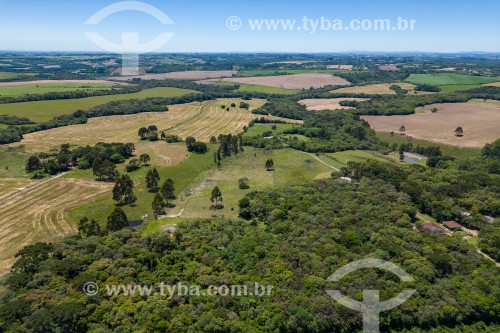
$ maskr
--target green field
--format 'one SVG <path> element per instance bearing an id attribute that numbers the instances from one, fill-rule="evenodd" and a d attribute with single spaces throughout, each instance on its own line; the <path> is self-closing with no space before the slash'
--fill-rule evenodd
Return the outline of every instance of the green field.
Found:
<path id="1" fill-rule="evenodd" d="M 339 70 L 329 70 L 325 69 L 311 70 L 302 69 L 296 70 L 278 70 L 271 69 L 267 70 L 243 70 L 238 72 L 236 76 L 240 77 L 263 76 L 285 75 L 294 74 L 304 74 L 321 73 L 334 74 L 335 72 L 339 73 Z"/>
<path id="2" fill-rule="evenodd" d="M 235 91 L 242 92 L 255 92 L 273 94 L 287 95 L 291 95 L 300 91 L 298 90 L 281 88 L 279 87 L 275 87 L 259 85 L 246 84 L 242 83 L 236 83 L 224 81 L 219 81 L 214 84 L 221 86 L 232 86 L 238 84 L 240 88 Z"/>
<path id="3" fill-rule="evenodd" d="M 461 85 L 457 85 L 453 84 L 455 85 L 442 85 L 438 87 L 442 90 L 439 92 L 444 93 L 451 93 L 457 91 L 463 91 L 478 88 L 483 86 L 480 84 Z"/>
<path id="4" fill-rule="evenodd" d="M 272 136 L 277 136 L 284 132 L 286 130 L 291 129 L 301 125 L 288 124 L 263 124 L 257 123 L 253 126 L 248 128 L 247 132 L 246 132 L 242 135 L 245 137 L 249 137 L 260 136 L 265 132 L 271 131 L 272 132 Z M 277 129 L 273 130 L 272 128 L 273 125 L 275 125 Z"/>
<path id="5" fill-rule="evenodd" d="M 488 83 L 500 81 L 500 78 L 490 77 L 472 76 L 459 74 L 449 73 L 437 73 L 435 74 L 411 74 L 405 81 L 416 84 L 428 84 L 437 86 L 444 85 L 470 85 Z"/>
<path id="6" fill-rule="evenodd" d="M 29 154 L 24 153 L 23 149 L 19 148 L 8 148 L 0 146 L 0 178 L 27 178 L 28 176 L 25 172 L 25 166 L 27 161 L 29 157 Z"/>
<path id="7" fill-rule="evenodd" d="M 7 97 L 22 96 L 28 94 L 44 94 L 54 92 L 88 91 L 105 90 L 110 90 L 111 88 L 110 84 L 88 83 L 83 84 L 81 83 L 53 83 L 49 84 L 29 84 L 18 86 L 0 86 L 0 97 Z"/>
<path id="8" fill-rule="evenodd" d="M 66 114 L 70 114 L 78 110 L 86 110 L 99 105 L 113 101 L 129 99 L 142 99 L 150 97 L 172 97 L 179 96 L 195 92 L 196 91 L 176 88 L 160 87 L 157 88 L 147 89 L 137 93 L 100 96 L 77 99 L 53 100 L 5 104 L 0 104 L 0 115 L 11 115 L 28 118 L 35 122 L 42 122 L 50 120 L 55 117 Z"/>
<path id="9" fill-rule="evenodd" d="M 349 161 L 362 162 L 373 159 L 382 162 L 387 162 L 391 161 L 391 159 L 377 152 L 370 151 L 354 150 L 348 150 L 350 151 L 345 151 L 333 153 L 327 153 L 320 155 L 321 159 L 328 163 L 340 169 L 341 168 L 346 166 Z"/>
<path id="10" fill-rule="evenodd" d="M 399 145 L 405 143 L 403 144 L 411 143 L 415 146 L 432 147 L 439 146 L 443 155 L 451 156 L 457 158 L 479 156 L 481 153 L 480 149 L 468 148 L 463 148 L 434 143 L 427 141 L 415 139 L 413 138 L 410 142 L 406 136 L 394 135 L 392 137 L 390 133 L 382 132 L 377 132 L 377 137 L 381 139 L 381 140 L 390 144 L 395 143 Z"/>

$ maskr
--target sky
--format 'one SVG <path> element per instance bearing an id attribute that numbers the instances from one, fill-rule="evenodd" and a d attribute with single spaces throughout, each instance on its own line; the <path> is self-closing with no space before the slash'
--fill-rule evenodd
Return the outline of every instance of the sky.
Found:
<path id="1" fill-rule="evenodd" d="M 98 24 L 84 24 L 99 10 L 121 1 L 96 0 L 0 0 L 0 50 L 19 51 L 112 51 L 91 41 L 85 33 L 98 33 L 102 38 L 115 43 L 121 43 L 123 33 L 138 33 L 140 43 L 146 43 L 156 39 L 162 33 L 174 33 L 169 41 L 154 49 L 155 52 L 303 52 L 402 51 L 445 52 L 478 51 L 500 52 L 500 0 L 468 1 L 454 0 L 385 1 L 367 0 L 304 0 L 300 1 L 246 0 L 219 1 L 215 0 L 146 0 L 142 2 L 153 6 L 170 18 L 174 24 L 163 24 L 156 18 L 146 13 L 134 10 L 119 11 L 102 19 Z M 263 29 L 259 30 L 250 26 L 263 19 L 281 19 L 295 21 L 293 28 Z M 378 31 L 368 28 L 377 20 L 387 19 L 396 30 Z M 413 30 L 397 30 L 398 18 L 415 21 Z M 328 29 L 332 22 L 336 23 L 336 30 Z M 366 30 L 358 29 L 364 19 Z M 308 20 L 304 26 L 304 16 Z M 323 31 L 320 25 L 323 18 Z M 130 7 L 130 3 L 121 5 Z M 313 32 L 313 24 L 317 25 Z"/>

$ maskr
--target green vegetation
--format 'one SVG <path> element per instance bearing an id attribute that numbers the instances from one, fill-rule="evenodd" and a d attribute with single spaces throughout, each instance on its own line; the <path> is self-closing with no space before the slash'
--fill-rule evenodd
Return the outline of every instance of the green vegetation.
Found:
<path id="1" fill-rule="evenodd" d="M 480 84 L 468 84 L 464 85 L 458 84 L 454 84 L 452 85 L 442 85 L 438 87 L 442 90 L 439 91 L 442 93 L 452 93 L 456 91 L 465 91 L 473 89 L 482 87 L 482 85 Z"/>
<path id="2" fill-rule="evenodd" d="M 162 87 L 147 89 L 136 93 L 101 96 L 77 99 L 59 100 L 53 100 L 20 103 L 0 104 L 0 114 L 11 115 L 28 118 L 33 121 L 38 122 L 48 121 L 55 117 L 70 114 L 78 110 L 84 110 L 92 108 L 96 106 L 114 101 L 133 99 L 142 99 L 154 97 L 164 97 L 164 98 L 181 96 L 187 94 L 194 93 L 195 91 L 176 88 Z"/>
<path id="3" fill-rule="evenodd" d="M 22 148 L 12 148 L 0 147 L 0 178 L 24 178 L 29 176 L 25 172 L 25 166 L 27 161 L 29 157 L 29 154 L 25 153 Z"/>
<path id="4" fill-rule="evenodd" d="M 46 83 L 44 84 L 30 84 L 14 86 L 0 86 L 0 97 L 7 97 L 20 96 L 28 94 L 44 94 L 52 92 L 61 92 L 84 91 L 108 90 L 112 89 L 111 85 L 107 84 L 97 83 L 52 83 L 48 84 Z"/>
<path id="5" fill-rule="evenodd" d="M 247 131 L 243 135 L 243 137 L 263 136 L 263 134 L 269 134 L 270 131 L 271 136 L 277 137 L 285 131 L 294 128 L 300 125 L 288 124 L 278 124 L 266 123 L 268 124 L 255 123 L 253 126 L 249 127 Z M 275 127 L 275 129 L 272 128 Z M 264 135 L 267 136 L 269 135 Z"/>
<path id="6" fill-rule="evenodd" d="M 495 82 L 500 81 L 500 78 L 493 77 L 473 76 L 459 74 L 449 73 L 437 73 L 435 74 L 411 74 L 405 81 L 416 84 L 427 84 L 436 86 L 445 85 L 472 85 Z"/>
<path id="7" fill-rule="evenodd" d="M 236 83 L 224 81 L 219 81 L 214 85 L 226 87 L 235 86 L 235 85 L 239 87 L 234 91 L 241 92 L 248 92 L 272 94 L 285 95 L 292 95 L 300 91 L 298 90 L 288 89 L 277 87 L 258 85 L 240 83 Z"/>

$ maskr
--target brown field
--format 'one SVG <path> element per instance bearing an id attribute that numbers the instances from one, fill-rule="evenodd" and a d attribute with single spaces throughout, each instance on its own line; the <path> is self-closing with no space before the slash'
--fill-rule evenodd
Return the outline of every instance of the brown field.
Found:
<path id="1" fill-rule="evenodd" d="M 219 71 L 185 71 L 165 73 L 155 74 L 148 74 L 136 76 L 114 77 L 109 79 L 124 81 L 131 80 L 135 78 L 139 78 L 145 80 L 152 80 L 175 79 L 179 79 L 200 80 L 214 78 L 230 77 L 236 74 L 238 71 L 223 70 Z"/>
<path id="2" fill-rule="evenodd" d="M 128 83 L 122 82 L 116 82 L 105 80 L 37 80 L 33 81 L 26 81 L 4 82 L 0 82 L 0 87 L 5 86 L 21 86 L 26 85 L 47 84 L 71 83 L 80 84 L 98 84 L 121 85 L 129 85 Z"/>
<path id="3" fill-rule="evenodd" d="M 342 78 L 327 74 L 295 74 L 291 75 L 270 76 L 254 77 L 230 78 L 222 79 L 225 81 L 265 86 L 278 87 L 288 89 L 300 89 L 319 88 L 330 85 L 350 85 L 350 82 Z"/>
<path id="4" fill-rule="evenodd" d="M 353 66 L 354 65 L 327 65 L 327 69 L 333 69 L 348 70 L 352 70 Z"/>
<path id="5" fill-rule="evenodd" d="M 299 103 L 305 105 L 307 109 L 311 111 L 328 110 L 350 109 L 354 109 L 354 107 L 342 106 L 340 104 L 341 101 L 351 100 L 358 101 L 365 101 L 369 99 L 365 98 L 332 98 L 330 99 L 304 99 L 299 101 Z"/>
<path id="6" fill-rule="evenodd" d="M 453 67 L 448 67 L 444 68 L 436 69 L 438 71 L 446 71 L 444 72 L 454 71 L 457 69 Z"/>
<path id="7" fill-rule="evenodd" d="M 75 234 L 76 226 L 68 222 L 67 214 L 70 210 L 79 206 L 84 202 L 91 202 L 108 193 L 112 189 L 112 184 L 79 179 L 64 179 L 57 177 L 39 181 L 25 189 L 13 193 L 0 199 L 0 240 L 0 275 L 6 272 L 15 260 L 14 256 L 22 247 L 39 241 L 52 242 L 66 235 Z"/>
<path id="8" fill-rule="evenodd" d="M 486 84 L 482 84 L 485 86 L 491 86 L 500 87 L 500 80 L 499 82 L 495 82 Z"/>
<path id="9" fill-rule="evenodd" d="M 408 90 L 410 92 L 407 94 L 414 94 L 415 90 L 414 89 L 416 86 L 412 84 L 404 82 L 397 82 L 395 83 L 385 83 L 375 84 L 360 86 L 347 87 L 334 90 L 330 91 L 332 93 L 339 93 L 362 94 L 366 94 L 370 95 L 379 94 L 381 95 L 386 94 L 396 94 L 396 92 L 388 88 L 393 85 L 397 85 L 404 89 Z M 422 92 L 418 91 L 417 94 L 427 94 L 430 92 Z"/>
<path id="10" fill-rule="evenodd" d="M 183 160 L 187 154 L 187 149 L 185 143 L 168 144 L 163 141 L 150 142 L 148 141 L 143 141 L 135 145 L 136 149 L 134 153 L 137 157 L 144 153 L 148 154 L 151 158 L 151 165 L 158 166 L 170 166 L 179 164 Z"/>
<path id="11" fill-rule="evenodd" d="M 389 65 L 379 65 L 379 69 L 383 71 L 399 71 L 399 69 L 396 65 L 392 64 L 387 64 Z"/>
<path id="12" fill-rule="evenodd" d="M 398 133 L 400 126 L 406 126 L 406 135 L 415 138 L 454 146 L 480 148 L 486 144 L 494 141 L 500 137 L 500 105 L 490 102 L 486 102 L 474 100 L 468 103 L 448 103 L 428 105 L 419 109 L 424 112 L 412 115 L 392 116 L 363 116 L 362 118 L 369 122 L 370 126 L 377 131 Z M 464 129 L 464 137 L 456 137 L 454 134 L 455 129 L 460 126 Z M 435 107 L 439 109 L 438 113 L 432 113 L 430 110 Z"/>
<path id="13" fill-rule="evenodd" d="M 238 133 L 253 119 L 263 117 L 251 113 L 252 110 L 261 106 L 266 102 L 262 99 L 254 99 L 246 102 L 250 104 L 250 111 L 238 108 L 241 99 L 221 99 L 211 101 L 195 102 L 187 104 L 171 105 L 168 112 L 143 113 L 130 115 L 109 116 L 89 119 L 88 123 L 68 126 L 27 134 L 21 142 L 8 145 L 13 146 L 24 145 L 27 152 L 43 152 L 67 143 L 83 146 L 96 144 L 98 142 L 140 142 L 137 133 L 139 128 L 155 124 L 160 131 L 164 130 L 167 134 L 175 134 L 184 139 L 189 136 L 193 136 L 198 140 L 208 142 L 211 136 L 215 136 L 219 134 Z M 230 108 L 229 112 L 221 108 L 221 104 L 229 107 L 232 102 L 236 103 L 236 108 Z M 271 116 L 263 116 L 270 119 L 284 119 Z"/>

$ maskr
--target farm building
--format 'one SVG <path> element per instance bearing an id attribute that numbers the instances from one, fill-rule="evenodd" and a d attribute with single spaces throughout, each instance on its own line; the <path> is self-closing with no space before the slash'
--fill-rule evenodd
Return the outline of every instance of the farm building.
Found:
<path id="1" fill-rule="evenodd" d="M 452 231 L 459 231 L 463 230 L 463 226 L 458 223 L 454 221 L 446 221 L 442 223 L 445 227 Z"/>
<path id="2" fill-rule="evenodd" d="M 439 234 L 449 234 L 451 233 L 447 230 L 442 229 L 436 225 L 432 223 L 428 222 L 429 223 L 425 223 L 422 225 L 422 229 L 429 232 Z"/>

